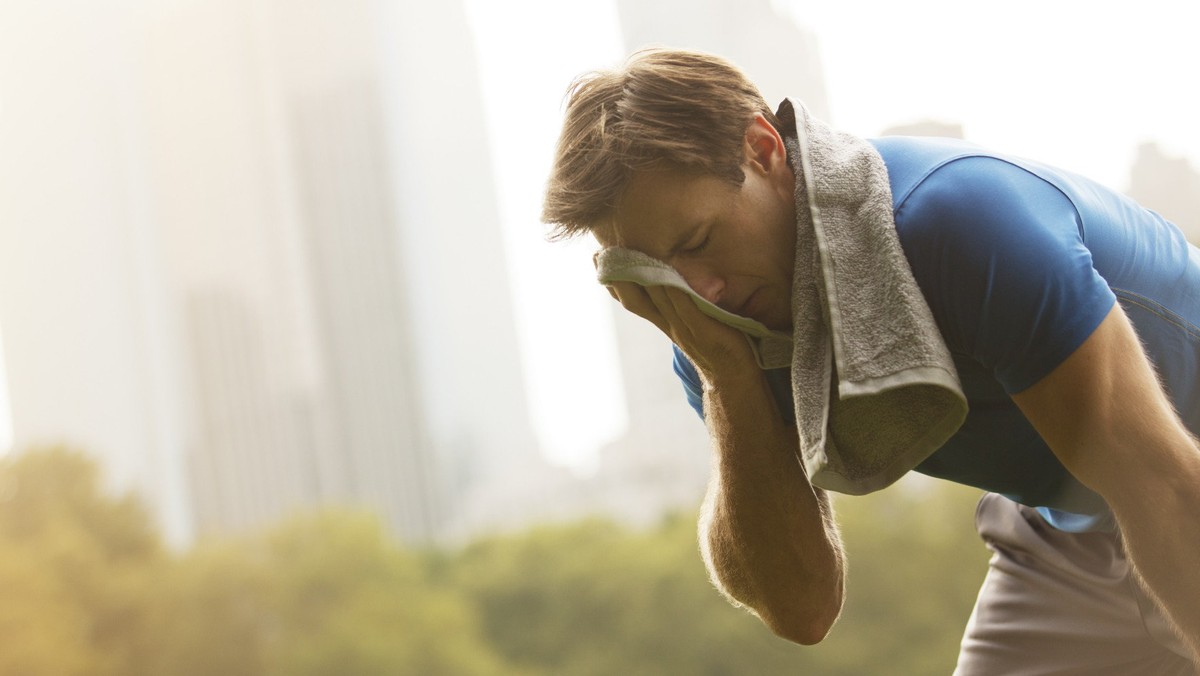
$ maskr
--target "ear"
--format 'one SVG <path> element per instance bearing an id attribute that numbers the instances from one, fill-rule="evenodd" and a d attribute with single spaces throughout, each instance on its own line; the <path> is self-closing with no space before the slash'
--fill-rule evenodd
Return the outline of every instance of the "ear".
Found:
<path id="1" fill-rule="evenodd" d="M 746 131 L 744 143 L 748 169 L 761 171 L 766 174 L 774 173 L 782 167 L 787 167 L 787 153 L 783 140 L 779 133 L 760 112 L 754 118 Z"/>

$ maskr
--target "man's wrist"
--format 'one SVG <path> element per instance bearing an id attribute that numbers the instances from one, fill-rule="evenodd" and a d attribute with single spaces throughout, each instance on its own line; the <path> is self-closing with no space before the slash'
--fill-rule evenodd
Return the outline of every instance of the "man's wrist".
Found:
<path id="1" fill-rule="evenodd" d="M 752 360 L 748 365 L 728 366 L 719 370 L 701 373 L 701 378 L 705 399 L 715 399 L 722 402 L 722 408 L 736 408 L 740 405 L 750 404 L 762 398 L 770 401 L 772 396 L 765 374 Z"/>
<path id="2" fill-rule="evenodd" d="M 693 357 L 685 347 L 684 352 L 692 362 L 706 388 L 714 384 L 752 382 L 754 377 L 762 374 L 748 341 L 742 340 L 731 346 L 727 344 L 717 355 L 706 353 Z"/>

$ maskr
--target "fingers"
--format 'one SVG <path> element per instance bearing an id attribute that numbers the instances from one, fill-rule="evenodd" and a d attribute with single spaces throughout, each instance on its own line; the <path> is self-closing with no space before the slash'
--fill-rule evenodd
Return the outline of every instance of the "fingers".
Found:
<path id="1" fill-rule="evenodd" d="M 629 282 L 616 282 L 607 286 L 609 293 L 627 310 L 650 321 L 669 337 L 672 337 L 671 327 L 658 308 L 647 293 L 647 289 L 635 283 Z"/>
<path id="2" fill-rule="evenodd" d="M 638 287 L 621 291 L 622 302 L 626 307 L 651 320 L 677 345 L 690 344 L 698 332 L 703 329 L 706 316 L 697 321 L 695 313 L 685 317 L 679 308 L 695 309 L 695 304 L 688 294 L 672 287 L 658 286 Z M 641 309 L 634 309 L 634 303 Z"/>
<path id="3" fill-rule="evenodd" d="M 651 321 L 678 344 L 679 340 L 686 341 L 716 321 L 701 312 L 689 294 L 679 289 L 663 286 L 655 286 L 643 287 L 633 282 L 618 282 L 607 286 L 608 292 L 628 310 Z"/>
<path id="4" fill-rule="evenodd" d="M 663 330 L 673 337 L 677 334 L 688 335 L 705 331 L 708 326 L 725 326 L 702 312 L 690 294 L 678 288 L 658 285 L 644 287 L 634 282 L 614 282 L 606 287 L 610 295 L 620 302 L 626 309 L 661 326 L 664 322 L 676 330 L 671 331 Z"/>
<path id="5" fill-rule="evenodd" d="M 653 286 L 645 289 L 646 294 L 666 323 L 672 327 L 671 336 L 676 343 L 685 342 L 693 335 L 694 331 L 691 325 L 681 317 L 679 306 L 683 304 L 694 304 L 688 295 L 676 289 L 660 286 Z M 674 300 L 673 294 L 677 294 L 682 297 L 681 301 Z"/>
<path id="6" fill-rule="evenodd" d="M 703 314 L 689 293 L 672 287 L 656 286 L 644 287 L 627 281 L 609 285 L 609 291 L 628 310 L 650 321 L 687 355 L 694 365 L 704 373 L 713 374 L 724 368 L 742 369 L 753 366 L 753 355 L 745 338 L 739 331 Z"/>
<path id="7" fill-rule="evenodd" d="M 672 316 L 691 326 L 703 325 L 716 320 L 703 313 L 697 303 L 696 299 L 686 292 L 677 288 L 662 287 L 661 303 L 665 307 L 669 305 L 670 310 L 662 309 L 664 315 Z"/>
<path id="8" fill-rule="evenodd" d="M 703 313 L 693 297 L 685 291 L 671 287 L 655 287 L 647 292 L 663 316 L 673 325 L 686 327 L 693 332 L 701 331 L 713 324 L 720 324 L 716 320 Z"/>

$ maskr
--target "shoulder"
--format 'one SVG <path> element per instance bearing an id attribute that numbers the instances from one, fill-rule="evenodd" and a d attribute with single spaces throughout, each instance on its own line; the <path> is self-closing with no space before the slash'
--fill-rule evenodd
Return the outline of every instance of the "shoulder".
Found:
<path id="1" fill-rule="evenodd" d="M 896 182 L 901 191 L 893 193 L 895 226 L 905 252 L 914 268 L 930 262 L 970 271 L 998 270 L 1018 273 L 1025 268 L 1056 264 L 1063 258 L 1077 259 L 1088 256 L 1082 235 L 1082 218 L 1072 199 L 1055 184 L 1007 158 L 964 146 L 953 153 L 943 152 L 920 163 L 905 160 Z M 1090 259 L 1082 262 L 1090 269 Z"/>
<path id="2" fill-rule="evenodd" d="M 964 220 L 979 221 L 990 217 L 1011 222 L 1017 214 L 1044 214 L 1061 224 L 1059 217 L 1075 212 L 1073 202 L 1053 183 L 1025 167 L 1021 162 L 958 139 L 910 137 L 885 137 L 871 140 L 887 167 L 898 225 L 922 225 L 930 222 L 946 224 L 958 223 Z"/>
<path id="3" fill-rule="evenodd" d="M 881 155 L 892 160 L 898 171 L 893 183 L 899 190 L 893 195 L 897 233 L 913 273 L 951 349 L 970 356 L 992 372 L 1010 393 L 1026 388 L 1064 359 L 1099 323 L 1114 300 L 1106 284 L 1095 271 L 1089 250 L 1083 241 L 1080 215 L 1071 199 L 1053 183 L 1017 162 L 967 146 L 937 143 L 933 149 L 913 142 L 885 148 Z"/>

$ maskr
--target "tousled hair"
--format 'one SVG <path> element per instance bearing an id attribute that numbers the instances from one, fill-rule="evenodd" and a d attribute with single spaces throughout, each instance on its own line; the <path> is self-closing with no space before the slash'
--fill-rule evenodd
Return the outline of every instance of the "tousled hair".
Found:
<path id="1" fill-rule="evenodd" d="M 635 52 L 620 69 L 594 71 L 577 78 L 568 89 L 565 118 L 543 204 L 542 221 L 553 225 L 551 239 L 563 239 L 588 232 L 611 216 L 635 171 L 657 168 L 675 168 L 711 174 L 739 185 L 744 181 L 742 145 L 745 133 L 757 113 L 762 115 L 778 129 L 780 124 L 755 85 L 734 65 L 717 56 L 694 51 L 649 49 Z"/>

